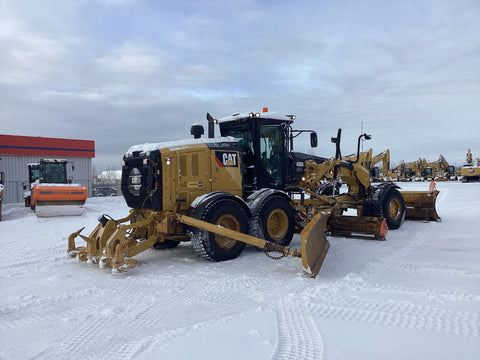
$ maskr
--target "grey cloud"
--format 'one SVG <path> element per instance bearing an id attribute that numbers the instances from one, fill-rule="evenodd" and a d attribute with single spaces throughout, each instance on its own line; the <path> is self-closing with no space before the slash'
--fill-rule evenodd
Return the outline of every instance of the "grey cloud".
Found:
<path id="1" fill-rule="evenodd" d="M 98 0 L 74 2 L 48 1 L 41 6 L 21 1 L 4 1 L 0 6 L 0 45 L 4 51 L 0 57 L 0 115 L 3 133 L 95 139 L 97 149 L 96 170 L 120 163 L 124 151 L 132 144 L 188 138 L 191 122 L 203 122 L 207 110 L 218 118 L 239 111 L 258 110 L 267 105 L 270 109 L 296 114 L 298 128 L 313 128 L 320 133 L 320 155 L 334 155 L 329 139 L 339 127 L 344 128 L 344 153 L 354 152 L 361 125 L 375 136 L 370 145 L 378 153 L 390 147 L 393 163 L 425 156 L 434 161 L 441 152 L 451 162 L 462 163 L 468 147 L 477 155 L 480 107 L 480 65 L 480 5 L 474 1 L 333 2 L 313 1 L 238 2 L 206 1 L 169 2 Z"/>

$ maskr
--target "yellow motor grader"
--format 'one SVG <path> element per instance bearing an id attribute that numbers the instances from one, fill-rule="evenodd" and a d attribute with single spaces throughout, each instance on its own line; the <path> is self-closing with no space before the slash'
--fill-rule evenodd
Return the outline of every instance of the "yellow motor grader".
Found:
<path id="1" fill-rule="evenodd" d="M 172 142 L 132 146 L 123 157 L 121 189 L 127 204 L 131 209 L 129 215 L 121 219 L 114 219 L 106 215 L 100 216 L 98 226 L 87 236 L 81 234 L 82 228 L 68 237 L 68 255 L 117 272 L 123 272 L 136 266 L 137 260 L 131 257 L 153 247 L 159 249 L 176 247 L 181 241 L 191 241 L 193 248 L 200 256 L 213 261 L 222 261 L 237 258 L 248 243 L 261 249 L 270 257 L 278 258 L 286 256 L 301 257 L 303 269 L 314 278 L 318 274 L 330 245 L 325 234 L 386 239 L 387 228 L 399 229 L 405 217 L 432 220 L 440 220 L 435 210 L 435 201 L 438 191 L 400 193 L 396 185 L 389 183 L 373 186 L 368 171 L 357 161 L 342 161 L 340 150 L 341 129 L 332 141 L 336 146 L 335 158 L 323 158 L 293 151 L 293 140 L 302 133 L 310 133 L 310 146 L 317 147 L 317 134 L 311 130 L 293 130 L 294 115 L 276 116 L 271 113 L 236 114 L 219 121 L 207 113 L 208 127 L 208 138 L 200 138 L 205 129 L 200 125 L 192 125 L 191 132 L 195 139 Z M 293 249 L 288 246 L 296 230 L 301 233 L 301 250 Z M 214 126 L 219 123 L 221 137 L 214 138 Z M 77 246 L 75 240 L 78 236 L 85 240 L 87 246 Z M 358 216 L 346 215 L 347 209 L 355 209 Z M 347 185 L 348 191 L 341 193 L 342 183 Z M 359 139 L 370 137 L 364 133 Z"/>

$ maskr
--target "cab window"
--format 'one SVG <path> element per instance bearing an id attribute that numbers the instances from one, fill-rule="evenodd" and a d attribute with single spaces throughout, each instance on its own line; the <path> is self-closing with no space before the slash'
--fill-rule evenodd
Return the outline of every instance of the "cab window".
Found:
<path id="1" fill-rule="evenodd" d="M 277 126 L 263 126 L 260 131 L 260 152 L 262 164 L 266 170 L 272 177 L 277 186 L 282 184 L 283 162 L 283 133 L 281 128 Z"/>

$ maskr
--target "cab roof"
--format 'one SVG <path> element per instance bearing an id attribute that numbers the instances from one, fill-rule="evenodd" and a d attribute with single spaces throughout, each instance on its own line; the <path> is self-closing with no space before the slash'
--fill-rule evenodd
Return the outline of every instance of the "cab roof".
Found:
<path id="1" fill-rule="evenodd" d="M 235 113 L 229 116 L 218 119 L 218 123 L 233 121 L 247 119 L 256 119 L 254 118 L 268 119 L 284 121 L 292 124 L 295 119 L 295 115 L 289 114 L 283 114 L 276 112 L 255 112 L 257 113 L 251 112 L 245 112 L 243 113 Z"/>

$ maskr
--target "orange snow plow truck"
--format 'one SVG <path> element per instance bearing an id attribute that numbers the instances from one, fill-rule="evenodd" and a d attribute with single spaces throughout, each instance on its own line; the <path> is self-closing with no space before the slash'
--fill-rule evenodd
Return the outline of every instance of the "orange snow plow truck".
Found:
<path id="1" fill-rule="evenodd" d="M 84 212 L 82 207 L 85 203 L 88 195 L 88 191 L 86 185 L 76 184 L 72 184 L 72 179 L 67 177 L 67 169 L 68 161 L 63 159 L 41 159 L 39 163 L 33 163 L 28 165 L 30 189 L 24 184 L 24 192 L 25 206 L 30 207 L 38 217 L 42 217 L 72 215 L 80 215 Z"/>
<path id="2" fill-rule="evenodd" d="M 293 139 L 303 133 L 310 133 L 310 147 L 317 147 L 317 135 L 313 130 L 293 130 L 294 115 L 276 115 L 266 112 L 237 114 L 218 120 L 207 114 L 208 126 L 208 138 L 201 138 L 205 128 L 197 123 L 190 129 L 194 139 L 163 143 L 132 146 L 123 157 L 121 189 L 127 204 L 131 209 L 129 215 L 121 219 L 115 219 L 107 215 L 100 216 L 98 225 L 88 236 L 80 234 L 83 228 L 68 236 L 68 255 L 116 272 L 123 272 L 136 266 L 137 260 L 131 258 L 150 248 L 172 248 L 184 241 L 191 241 L 194 250 L 202 257 L 216 262 L 237 258 L 248 244 L 260 248 L 268 257 L 277 259 L 287 256 L 300 257 L 304 271 L 314 278 L 318 274 L 330 247 L 327 235 L 362 237 L 385 240 L 388 228 L 398 229 L 410 212 L 406 210 L 413 207 L 415 216 L 427 220 L 440 220 L 435 210 L 435 200 L 439 191 L 409 192 L 407 201 L 394 183 L 372 185 L 369 171 L 357 159 L 343 162 L 340 150 L 341 129 L 332 140 L 336 147 L 335 157 L 326 158 L 293 151 Z M 300 250 L 289 247 L 295 232 L 300 232 Z M 221 137 L 214 137 L 214 124 L 219 125 Z M 75 240 L 79 236 L 87 244 L 78 247 Z M 358 139 L 358 149 L 362 138 L 369 139 L 370 135 L 362 134 Z M 355 215 L 346 214 L 349 209 L 357 210 Z"/>

